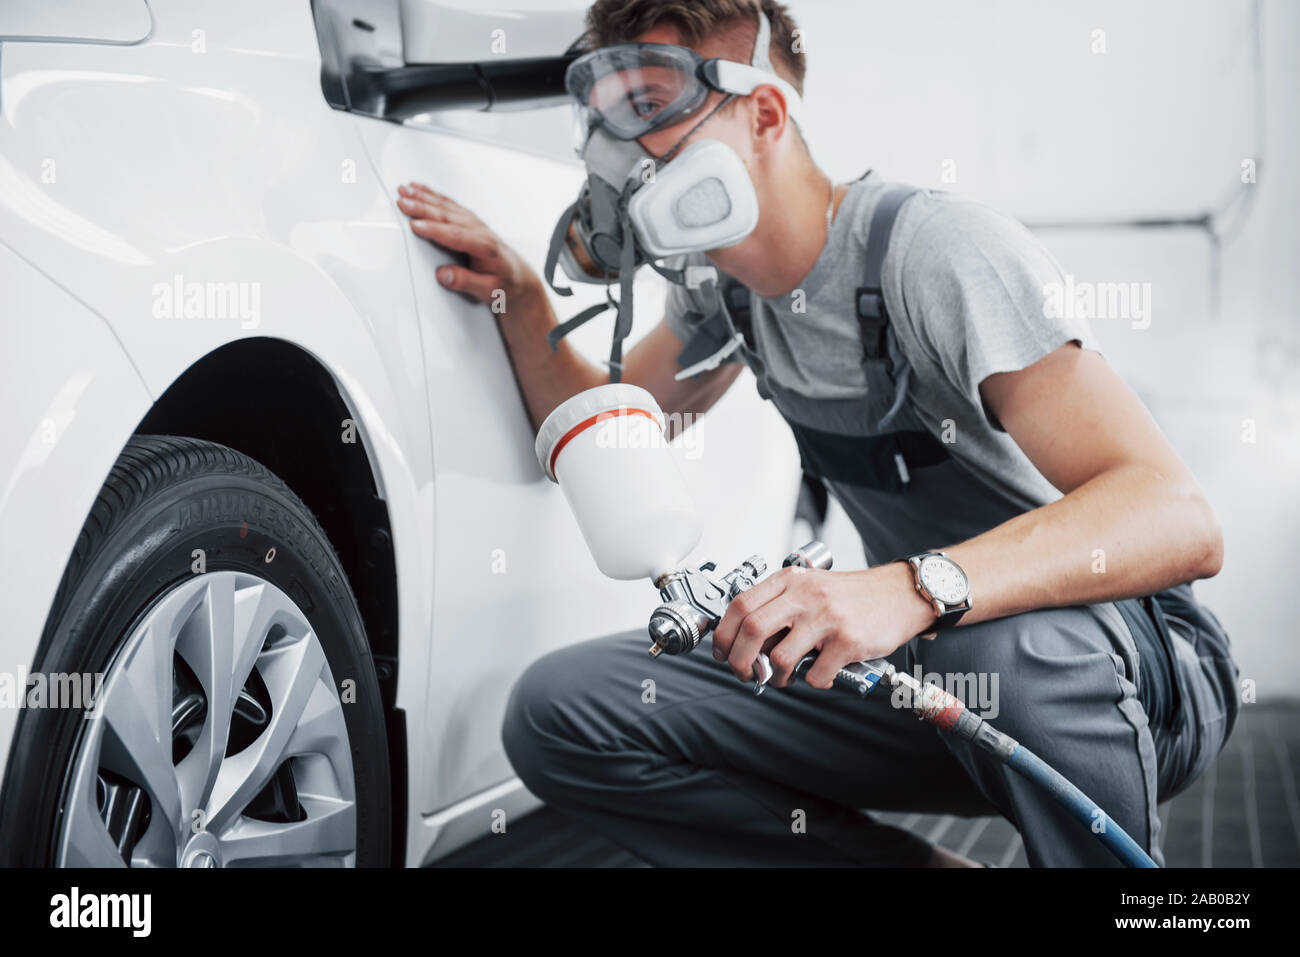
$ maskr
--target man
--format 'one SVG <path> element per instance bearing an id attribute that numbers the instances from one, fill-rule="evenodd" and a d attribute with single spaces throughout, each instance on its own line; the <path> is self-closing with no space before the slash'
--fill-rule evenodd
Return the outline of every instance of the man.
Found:
<path id="1" fill-rule="evenodd" d="M 763 0 L 775 77 L 742 96 L 714 90 L 686 117 L 655 128 L 657 102 L 630 92 L 634 114 L 651 118 L 637 143 L 660 159 L 704 138 L 723 142 L 740 156 L 758 199 L 758 225 L 742 241 L 688 261 L 711 264 L 751 292 L 747 335 L 738 352 L 793 428 L 807 469 L 823 478 L 856 524 L 873 567 L 856 572 L 782 570 L 733 602 L 712 638 L 713 651 L 649 664 L 642 633 L 599 639 L 555 652 L 531 666 L 514 691 L 503 730 L 507 753 L 530 790 L 654 864 L 833 864 L 971 866 L 975 863 L 875 820 L 858 809 L 1004 815 L 1020 829 L 1032 865 L 1114 865 L 1109 852 L 1046 794 L 970 748 L 922 724 L 888 697 L 825 694 L 839 666 L 884 655 L 902 671 L 998 678 L 996 725 L 1056 766 L 1159 861 L 1157 804 L 1186 787 L 1219 752 L 1236 717 L 1235 668 L 1218 622 L 1192 599 L 1189 582 L 1220 571 L 1222 538 L 1206 498 L 1136 396 L 1106 363 L 1085 323 L 1043 308 L 1046 290 L 1064 278 L 1059 266 L 1018 223 L 980 204 L 924 192 L 898 194 L 876 174 L 835 186 L 814 162 L 791 115 L 804 78 L 804 57 L 784 5 Z M 552 354 L 545 338 L 556 322 L 541 279 L 470 212 L 424 186 L 411 185 L 398 200 L 418 235 L 468 255 L 467 264 L 440 268 L 440 283 L 485 302 L 505 290 L 500 325 L 534 425 L 560 402 L 606 377 L 563 344 Z M 740 64 L 765 62 L 754 0 L 598 0 L 588 14 L 590 48 L 634 43 L 671 44 Z M 704 411 L 734 382 L 742 364 L 731 362 L 678 382 L 673 376 L 734 328 L 694 290 L 672 287 L 666 318 L 625 357 L 622 379 L 650 390 L 666 413 Z M 766 650 L 780 691 L 755 698 L 743 682 Z M 893 211 L 887 246 L 871 249 L 874 215 L 887 202 Z M 864 305 L 860 293 L 869 268 L 879 271 L 880 296 Z M 794 665 L 812 649 L 820 654 L 805 680 L 791 679 Z M 656 680 L 654 701 L 642 700 L 644 678 Z"/>

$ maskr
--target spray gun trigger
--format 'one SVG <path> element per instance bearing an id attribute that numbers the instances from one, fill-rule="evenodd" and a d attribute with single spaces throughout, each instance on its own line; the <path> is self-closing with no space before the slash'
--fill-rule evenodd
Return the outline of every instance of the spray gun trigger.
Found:
<path id="1" fill-rule="evenodd" d="M 773 676 L 774 672 L 769 659 L 765 653 L 760 652 L 757 656 L 753 668 L 753 679 L 755 683 L 754 691 L 756 695 L 762 694 L 768 682 Z"/>

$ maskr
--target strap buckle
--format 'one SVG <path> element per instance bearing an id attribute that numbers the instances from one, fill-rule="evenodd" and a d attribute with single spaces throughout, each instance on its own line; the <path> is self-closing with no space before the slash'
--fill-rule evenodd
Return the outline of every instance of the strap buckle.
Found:
<path id="1" fill-rule="evenodd" d="M 712 266 L 689 265 L 683 269 L 683 285 L 692 290 L 700 289 L 707 283 L 716 282 L 718 277 L 716 268 Z"/>
<path id="2" fill-rule="evenodd" d="M 886 344 L 886 332 L 889 320 L 882 291 L 879 287 L 862 286 L 856 289 L 856 310 L 861 328 L 864 351 L 868 359 L 881 359 L 887 357 Z"/>

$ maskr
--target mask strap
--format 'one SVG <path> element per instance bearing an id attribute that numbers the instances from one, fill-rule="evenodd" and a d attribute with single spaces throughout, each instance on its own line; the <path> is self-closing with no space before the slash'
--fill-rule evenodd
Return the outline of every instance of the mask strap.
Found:
<path id="1" fill-rule="evenodd" d="M 715 273 L 713 277 L 705 280 L 700 286 L 712 296 L 715 310 L 721 310 L 727 329 L 733 334 L 714 353 L 676 373 L 674 377 L 675 381 L 683 381 L 707 371 L 712 371 L 720 366 L 745 343 L 743 334 L 737 331 Z"/>
<path id="2" fill-rule="evenodd" d="M 652 269 L 670 282 L 679 285 L 685 285 L 686 281 L 685 276 L 685 269 L 677 270 L 671 269 L 660 265 L 658 261 L 650 260 L 648 263 Z"/>
<path id="3" fill-rule="evenodd" d="M 568 320 L 552 328 L 547 334 L 547 340 L 552 352 L 557 352 L 560 340 L 592 318 L 617 305 L 611 298 L 606 302 L 596 304 L 585 309 Z"/>
<path id="4" fill-rule="evenodd" d="M 611 384 L 622 381 L 622 346 L 632 329 L 634 297 L 632 289 L 635 270 L 637 248 L 634 231 L 626 221 L 626 204 L 636 186 L 636 181 L 628 181 L 619 200 L 620 213 L 625 221 L 619 271 L 620 299 L 615 301 L 607 290 L 607 301 L 590 306 L 568 320 L 552 328 L 547 334 L 547 340 L 553 352 L 557 351 L 560 340 L 586 322 L 610 308 L 617 309 L 609 362 Z M 571 213 L 566 212 L 561 221 L 566 224 Z M 557 227 L 556 235 L 562 236 Z"/>
<path id="5" fill-rule="evenodd" d="M 576 201 L 564 211 L 552 233 L 544 267 L 544 276 L 549 286 L 558 294 L 564 296 L 572 296 L 572 288 L 559 286 L 555 283 L 555 273 L 558 263 L 561 245 L 565 240 L 573 217 L 577 211 L 578 202 Z"/>
<path id="6" fill-rule="evenodd" d="M 634 297 L 633 286 L 636 258 L 636 243 L 634 231 L 629 220 L 625 227 L 619 274 L 620 293 L 609 362 L 611 383 L 621 382 L 623 365 L 622 358 L 623 342 L 630 333 L 632 328 Z M 625 211 L 627 201 L 634 187 L 634 183 L 629 183 L 624 189 L 620 202 L 621 209 Z"/>

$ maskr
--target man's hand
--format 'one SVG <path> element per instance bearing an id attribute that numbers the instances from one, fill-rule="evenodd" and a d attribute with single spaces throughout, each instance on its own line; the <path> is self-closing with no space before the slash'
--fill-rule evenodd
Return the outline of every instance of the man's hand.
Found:
<path id="1" fill-rule="evenodd" d="M 912 572 L 905 564 L 897 562 L 857 572 L 836 572 L 793 567 L 780 570 L 731 601 L 712 638 L 714 658 L 727 662 L 739 679 L 750 680 L 757 653 L 767 650 L 774 673 L 770 685 L 786 687 L 797 663 L 814 648 L 820 652 L 805 680 L 816 688 L 829 689 L 838 670 L 849 662 L 886 656 L 916 635 L 927 631 L 936 618 L 932 606 L 916 592 Z"/>
<path id="2" fill-rule="evenodd" d="M 451 199 L 418 182 L 399 187 L 398 207 L 411 218 L 411 228 L 415 234 L 446 248 L 468 255 L 468 266 L 446 265 L 437 268 L 437 279 L 444 287 L 468 295 L 481 303 L 490 304 L 497 289 L 504 293 L 506 306 L 541 290 L 541 279 L 513 249 L 499 239 L 492 230 L 474 214 Z"/>

